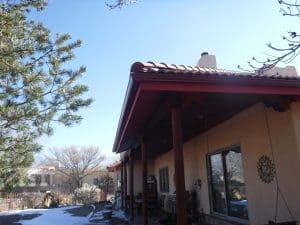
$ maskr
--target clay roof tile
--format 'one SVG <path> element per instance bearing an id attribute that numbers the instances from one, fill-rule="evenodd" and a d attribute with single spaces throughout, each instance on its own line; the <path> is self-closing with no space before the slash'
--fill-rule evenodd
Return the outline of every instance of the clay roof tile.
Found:
<path id="1" fill-rule="evenodd" d="M 279 79 L 294 79 L 299 80 L 300 76 L 289 76 L 277 74 L 271 75 L 262 74 L 254 72 L 233 71 L 231 70 L 217 69 L 205 67 L 183 65 L 169 64 L 163 62 L 159 63 L 151 61 L 146 62 L 137 62 L 132 65 L 131 69 L 131 73 L 148 73 L 148 72 L 164 74 L 181 74 L 202 75 L 206 75 L 221 76 L 241 78 L 247 77 L 256 78 Z"/>

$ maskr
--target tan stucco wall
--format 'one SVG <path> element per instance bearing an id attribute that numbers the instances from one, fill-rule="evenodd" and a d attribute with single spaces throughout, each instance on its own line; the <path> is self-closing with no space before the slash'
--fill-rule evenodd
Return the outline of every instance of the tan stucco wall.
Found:
<path id="1" fill-rule="evenodd" d="M 298 153 L 299 162 L 300 160 L 300 103 L 292 103 L 291 106 L 291 113 L 294 129 L 296 141 L 297 145 Z"/>
<path id="2" fill-rule="evenodd" d="M 142 172 L 142 162 L 141 160 L 138 160 L 134 161 L 134 176 L 133 174 L 134 180 L 134 194 L 135 196 L 141 193 L 142 193 Z M 154 167 L 153 162 L 154 161 L 151 160 L 147 161 L 148 166 L 147 167 L 147 171 L 148 175 L 154 175 Z M 129 162 L 127 165 L 127 190 L 129 196 L 130 188 L 130 177 Z"/>
<path id="3" fill-rule="evenodd" d="M 172 150 L 155 159 L 153 163 L 154 165 L 155 176 L 157 181 L 158 187 L 157 186 L 158 193 L 160 192 L 159 187 L 159 169 L 163 167 L 168 167 L 169 177 L 169 184 L 170 189 L 169 193 L 173 193 L 175 191 L 174 180 L 175 169 L 174 166 L 174 162 L 173 157 L 174 159 L 174 154 L 173 150 Z"/>
<path id="4" fill-rule="evenodd" d="M 264 109 L 263 104 L 258 104 L 247 109 L 230 119 L 215 127 L 204 134 L 195 138 L 184 144 L 184 157 L 186 190 L 192 190 L 195 179 L 201 179 L 202 183 L 202 188 L 198 192 L 198 197 L 200 204 L 200 208 L 206 213 L 210 213 L 208 186 L 207 181 L 206 155 L 217 150 L 237 144 L 241 146 L 247 195 L 249 206 L 249 211 L 250 223 L 255 225 L 264 224 L 269 220 L 274 220 L 276 195 L 276 182 L 274 181 L 270 184 L 266 184 L 261 181 L 257 174 L 257 161 L 262 155 L 266 155 L 273 159 L 276 165 L 279 187 L 286 201 L 296 220 L 300 221 L 300 166 L 299 155 L 300 151 L 298 147 L 300 142 L 300 105 L 293 105 L 292 110 L 284 112 L 276 112 L 270 108 Z M 169 166 L 170 194 L 175 191 L 173 179 L 174 171 L 173 152 L 172 150 L 157 158 L 153 162 L 155 174 L 158 181 L 158 169 L 164 166 Z M 278 202 L 278 220 L 292 220 L 284 203 L 282 196 L 279 193 Z M 269 134 L 266 123 L 266 113 L 269 126 Z M 293 124 L 297 121 L 297 125 Z"/>

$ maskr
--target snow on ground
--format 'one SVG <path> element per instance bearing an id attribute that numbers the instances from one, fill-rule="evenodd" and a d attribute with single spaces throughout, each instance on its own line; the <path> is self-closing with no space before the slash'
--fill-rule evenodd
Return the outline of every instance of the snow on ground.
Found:
<path id="1" fill-rule="evenodd" d="M 84 225 L 93 224 L 97 225 L 118 224 L 128 224 L 128 219 L 123 211 L 119 210 L 112 210 L 112 216 L 111 220 L 104 219 L 103 212 L 106 211 L 111 211 L 109 210 L 104 210 L 96 211 L 95 213 L 91 212 L 86 216 L 74 216 L 69 212 L 65 210 L 80 208 L 80 206 L 71 206 L 73 207 L 68 207 L 48 209 L 36 209 L 14 210 L 0 213 L 0 222 L 1 221 L 1 216 L 5 217 L 6 216 L 12 216 L 16 215 L 18 220 L 10 220 L 9 225 L 15 224 L 14 221 L 19 224 L 26 225 Z M 95 208 L 93 205 L 93 212 Z M 29 215 L 36 215 L 32 217 Z M 4 219 L 5 225 L 6 223 Z M 0 224 L 2 225 L 2 221 Z"/>
<path id="2" fill-rule="evenodd" d="M 74 206 L 72 207 L 57 208 L 51 209 L 35 209 L 17 210 L 6 212 L 4 212 L 0 213 L 0 216 L 10 215 L 17 214 L 25 215 L 32 214 L 41 214 L 41 215 L 30 220 L 25 220 L 17 221 L 23 225 L 77 225 L 84 225 L 89 223 L 89 218 L 91 214 L 85 217 L 73 216 L 65 211 L 65 210 L 75 208 L 78 206 Z"/>
<path id="3" fill-rule="evenodd" d="M 68 208 L 54 208 L 56 209 L 51 209 L 43 211 L 41 211 L 42 215 L 31 220 L 27 220 L 19 221 L 24 225 L 57 225 L 61 224 L 68 225 L 83 225 L 88 223 L 88 217 L 83 217 L 73 216 L 68 213 L 64 211 Z"/>
<path id="4" fill-rule="evenodd" d="M 128 221 L 128 219 L 125 214 L 124 211 L 120 210 L 112 210 L 112 218 L 117 218 L 121 220 Z M 94 222 L 92 221 L 104 221 L 105 219 L 103 215 L 103 212 L 106 210 L 95 212 L 90 220 L 90 221 Z"/>
<path id="5" fill-rule="evenodd" d="M 48 210 L 46 209 L 25 209 L 23 210 L 16 210 L 4 211 L 0 212 L 0 216 L 4 216 L 16 214 L 22 215 L 33 214 L 38 214 L 42 213 L 42 211 Z"/>
<path id="6" fill-rule="evenodd" d="M 102 211 L 99 211 L 95 213 L 94 214 L 92 217 L 91 221 L 104 220 L 104 218 L 102 214 Z"/>
<path id="7" fill-rule="evenodd" d="M 113 212 L 112 216 L 115 217 L 116 217 L 125 221 L 128 221 L 128 219 L 125 214 L 124 211 L 120 210 L 117 210 L 113 211 Z"/>

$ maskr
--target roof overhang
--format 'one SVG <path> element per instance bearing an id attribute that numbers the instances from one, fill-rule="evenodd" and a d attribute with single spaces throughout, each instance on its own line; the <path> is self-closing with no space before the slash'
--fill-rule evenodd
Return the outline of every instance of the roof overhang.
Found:
<path id="1" fill-rule="evenodd" d="M 117 161 L 119 162 L 116 162 L 106 167 L 107 171 L 110 172 L 114 172 L 122 170 L 121 169 L 121 162 Z"/>
<path id="2" fill-rule="evenodd" d="M 143 133 L 143 130 L 154 112 L 160 111 L 158 108 L 164 107 L 163 101 L 168 95 L 173 93 L 194 94 L 200 93 L 207 94 L 240 94 L 294 96 L 300 96 L 300 79 L 297 77 L 283 77 L 278 75 L 270 76 L 260 75 L 253 73 L 234 72 L 204 68 L 190 67 L 151 63 L 134 63 L 131 68 L 130 80 L 123 105 L 122 111 L 113 147 L 113 151 L 118 153 L 130 149 L 138 140 Z"/>

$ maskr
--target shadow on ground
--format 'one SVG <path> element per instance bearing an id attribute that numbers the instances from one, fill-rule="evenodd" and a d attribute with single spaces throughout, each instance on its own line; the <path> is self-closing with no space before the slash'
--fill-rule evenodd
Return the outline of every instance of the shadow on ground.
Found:
<path id="1" fill-rule="evenodd" d="M 0 216 L 0 224 L 3 225 L 21 225 L 21 223 L 18 223 L 18 221 L 23 220 L 30 220 L 43 214 L 32 214 L 24 215 L 14 214 L 12 215 L 6 215 Z"/>
<path id="2" fill-rule="evenodd" d="M 78 208 L 74 208 L 65 210 L 65 211 L 73 216 L 85 217 L 89 215 L 93 210 L 93 207 L 89 205 L 85 206 L 83 206 Z"/>

